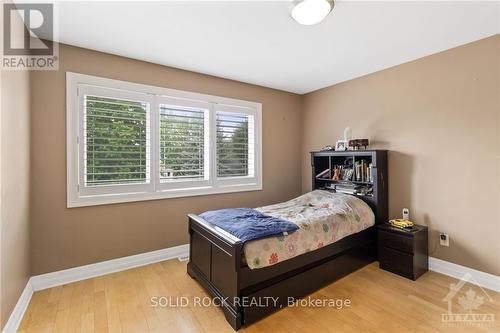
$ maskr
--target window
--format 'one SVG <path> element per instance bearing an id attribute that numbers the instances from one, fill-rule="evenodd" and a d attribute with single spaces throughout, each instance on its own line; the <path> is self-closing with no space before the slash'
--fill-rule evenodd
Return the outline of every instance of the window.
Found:
<path id="1" fill-rule="evenodd" d="M 254 170 L 254 139 L 254 120 L 252 115 L 242 113 L 218 111 L 216 114 L 216 126 L 217 166 L 217 176 L 221 178 L 253 176 Z"/>
<path id="2" fill-rule="evenodd" d="M 72 73 L 67 73 L 67 105 L 68 207 L 71 207 L 217 193 L 256 190 L 262 189 L 260 139 L 261 104 L 250 102 L 125 82 Z"/>
<path id="3" fill-rule="evenodd" d="M 168 98 L 162 97 L 159 104 L 159 140 L 160 154 L 159 159 L 160 177 L 160 188 L 164 190 L 171 190 L 182 188 L 210 186 L 210 126 L 209 121 L 211 105 L 209 103 Z"/>
<path id="4" fill-rule="evenodd" d="M 136 183 L 149 183 L 150 177 L 148 155 L 149 157 L 149 124 L 147 120 L 149 111 L 147 103 L 86 95 L 84 111 L 84 171 L 83 175 L 86 187 L 110 184 L 120 184 L 125 182 Z"/>

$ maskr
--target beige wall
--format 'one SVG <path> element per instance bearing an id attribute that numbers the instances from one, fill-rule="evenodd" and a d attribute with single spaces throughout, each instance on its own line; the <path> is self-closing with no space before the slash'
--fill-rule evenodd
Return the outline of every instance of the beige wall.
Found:
<path id="1" fill-rule="evenodd" d="M 334 142 L 341 137 L 343 128 L 350 124 L 356 137 L 370 137 L 374 147 L 390 149 L 390 211 L 392 217 L 398 217 L 402 207 L 410 207 L 414 221 L 431 226 L 430 252 L 432 256 L 500 275 L 497 258 L 500 253 L 497 237 L 500 232 L 500 192 L 499 157 L 500 153 L 499 86 L 499 37 L 496 36 L 302 96 L 73 47 L 61 45 L 60 71 L 34 72 L 32 76 L 32 201 L 32 275 L 187 243 L 186 213 L 231 206 L 255 206 L 285 200 L 310 188 L 308 151 Z M 249 100 L 263 103 L 263 137 L 264 191 L 66 209 L 65 82 L 66 70 L 141 83 Z M 437 246 L 437 231 L 448 232 L 451 237 L 450 249 Z"/>
<path id="2" fill-rule="evenodd" d="M 33 275 L 188 243 L 186 214 L 191 212 L 198 213 L 206 210 L 234 206 L 256 206 L 290 199 L 300 193 L 300 96 L 275 90 L 101 53 L 79 48 L 61 45 L 59 71 L 43 71 L 33 72 L 32 79 L 32 182 L 32 271 Z M 66 162 L 65 71 L 75 72 L 140 83 L 210 94 L 259 102 L 263 104 L 263 190 L 259 191 L 151 201 L 66 209 Z"/>
<path id="3" fill-rule="evenodd" d="M 500 120 L 500 35 L 486 39 L 317 91 L 304 96 L 302 102 L 302 190 L 310 190 L 310 168 L 308 152 L 341 139 L 345 126 L 351 126 L 354 137 L 370 139 L 374 147 L 389 149 L 389 198 L 390 218 L 400 217 L 402 207 L 408 207 L 415 222 L 429 226 L 431 231 L 429 251 L 432 256 L 494 274 L 500 274 L 500 213 L 500 162 Z M 449 248 L 438 246 L 438 231 L 449 233 L 451 241 Z"/>
<path id="4" fill-rule="evenodd" d="M 1 286 L 0 301 L 1 315 L 0 325 L 2 329 L 23 290 L 30 275 L 29 250 L 29 201 L 30 163 L 29 159 L 30 129 L 30 84 L 28 71 L 1 71 L 1 134 L 0 138 L 1 146 L 1 170 L 0 179 L 1 187 L 0 210 L 1 237 L 0 262 L 0 275 Z"/>

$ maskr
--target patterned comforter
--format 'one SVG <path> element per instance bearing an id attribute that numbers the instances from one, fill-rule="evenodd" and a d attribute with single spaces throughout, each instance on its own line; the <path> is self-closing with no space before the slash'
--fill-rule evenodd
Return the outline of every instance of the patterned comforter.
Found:
<path id="1" fill-rule="evenodd" d="M 287 235 L 274 236 L 246 242 L 244 246 L 244 253 L 247 264 L 251 269 L 260 268 L 273 265 L 307 252 L 317 249 L 335 242 L 347 236 L 361 231 L 375 224 L 374 215 L 370 207 L 360 199 L 354 196 L 321 190 L 316 190 L 286 202 L 255 209 L 267 215 L 290 221 L 298 225 L 300 229 Z"/>

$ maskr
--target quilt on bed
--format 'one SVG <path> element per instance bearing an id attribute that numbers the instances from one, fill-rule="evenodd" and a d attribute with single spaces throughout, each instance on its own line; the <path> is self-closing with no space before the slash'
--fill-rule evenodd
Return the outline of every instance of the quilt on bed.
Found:
<path id="1" fill-rule="evenodd" d="M 353 196 L 321 190 L 316 190 L 286 202 L 255 209 L 267 215 L 293 222 L 298 225 L 299 229 L 287 235 L 274 236 L 246 242 L 244 246 L 244 253 L 247 264 L 251 269 L 260 268 L 273 265 L 307 252 L 317 249 L 335 242 L 347 236 L 361 231 L 375 224 L 375 217 L 370 207 L 360 199 Z"/>
<path id="2" fill-rule="evenodd" d="M 217 226 L 235 236 L 244 242 L 265 237 L 284 233 L 285 232 L 292 232 L 298 229 L 297 225 L 289 221 L 264 214 L 255 209 L 245 208 L 231 208 L 205 212 L 199 216 L 208 222 Z"/>

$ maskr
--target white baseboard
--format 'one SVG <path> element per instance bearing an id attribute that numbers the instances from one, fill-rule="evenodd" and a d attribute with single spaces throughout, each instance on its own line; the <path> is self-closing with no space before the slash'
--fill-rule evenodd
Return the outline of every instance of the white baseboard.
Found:
<path id="1" fill-rule="evenodd" d="M 18 328 L 33 294 L 33 292 L 78 281 L 108 274 L 162 261 L 176 258 L 184 260 L 189 256 L 189 244 L 186 244 L 178 246 L 164 249 L 101 262 L 35 276 L 30 278 L 7 322 L 1 333 L 12 333 L 16 332 Z"/>
<path id="2" fill-rule="evenodd" d="M 106 261 L 44 274 L 31 277 L 28 281 L 16 305 L 2 331 L 2 333 L 12 333 L 16 332 L 27 308 L 34 291 L 41 290 L 65 284 L 121 271 L 145 265 L 176 258 L 185 260 L 189 255 L 189 244 L 178 246 L 126 257 Z"/>
<path id="3" fill-rule="evenodd" d="M 111 260 L 68 269 L 40 275 L 34 276 L 30 278 L 7 322 L 1 333 L 11 333 L 16 332 L 23 317 L 33 293 L 35 291 L 41 290 L 69 283 L 104 275 L 162 261 L 177 258 L 184 261 L 189 254 L 189 244 L 178 246 L 136 255 Z M 468 273 L 475 279 L 480 286 L 499 292 L 500 292 L 500 277 L 495 275 L 479 271 L 463 266 L 455 264 L 437 258 L 429 257 L 429 269 L 433 271 L 457 278 L 460 278 Z"/>
<path id="4" fill-rule="evenodd" d="M 188 256 L 189 250 L 189 244 L 178 246 L 150 252 L 130 256 L 72 268 L 31 277 L 33 290 L 37 291 L 65 284 L 95 277 L 125 270 L 149 264 L 171 259 L 184 257 Z"/>
<path id="5" fill-rule="evenodd" d="M 495 275 L 487 273 L 463 266 L 439 259 L 433 257 L 429 257 L 429 269 L 433 271 L 459 279 L 467 273 L 469 273 L 480 286 L 500 293 L 500 276 Z"/>
<path id="6" fill-rule="evenodd" d="M 26 310 L 32 297 L 33 293 L 33 289 L 31 283 L 31 277 L 27 282 L 27 283 L 16 304 L 11 314 L 2 331 L 4 333 L 14 333 L 17 331 Z"/>

